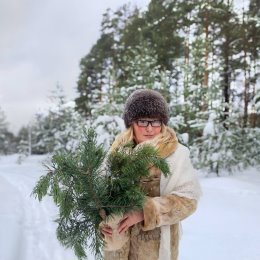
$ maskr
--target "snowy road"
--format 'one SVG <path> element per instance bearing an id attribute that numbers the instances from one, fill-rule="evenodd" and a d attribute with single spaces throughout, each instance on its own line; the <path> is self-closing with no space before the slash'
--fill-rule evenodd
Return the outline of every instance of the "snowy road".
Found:
<path id="1" fill-rule="evenodd" d="M 22 206 L 21 195 L 18 190 L 2 177 L 0 177 L 0 189 L 1 207 L 0 222 L 1 240 L 1 244 L 0 249 L 2 246 L 1 253 L 1 259 L 18 259 L 21 252 L 21 247 L 22 247 L 21 243 L 23 236 L 22 222 L 23 216 L 23 211 Z M 16 250 L 14 250 L 13 245 L 17 245 Z"/>
<path id="2" fill-rule="evenodd" d="M 260 260 L 260 173 L 255 169 L 228 177 L 213 177 L 200 179 L 203 191 L 203 195 L 196 213 L 183 222 L 183 235 L 180 248 L 180 260 Z M 17 156 L 0 157 L 0 260 L 77 260 L 71 250 L 64 250 L 57 240 L 55 233 L 56 227 L 54 221 L 57 211 L 50 198 L 46 198 L 40 203 L 30 196 L 33 187 L 40 176 L 44 174 L 44 169 L 41 164 L 44 157 L 38 156 L 32 156 L 20 165 L 16 164 Z M 92 256 L 88 260 L 95 260 Z"/>
<path id="3" fill-rule="evenodd" d="M 50 198 L 46 198 L 40 203 L 31 196 L 32 190 L 40 175 L 44 174 L 44 170 L 41 164 L 43 157 L 38 156 L 32 157 L 21 165 L 16 164 L 16 156 L 1 157 L 0 162 L 0 242 L 0 260 L 31 260 L 35 259 L 44 260 L 50 259 L 57 260 L 72 260 L 76 258 L 70 250 L 66 250 L 62 248 L 56 238 L 55 231 L 56 229 L 54 221 L 57 211 Z"/>

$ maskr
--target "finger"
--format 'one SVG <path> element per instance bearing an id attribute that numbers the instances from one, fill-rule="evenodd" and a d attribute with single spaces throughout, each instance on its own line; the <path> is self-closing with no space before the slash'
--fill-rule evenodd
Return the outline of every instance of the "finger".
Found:
<path id="1" fill-rule="evenodd" d="M 118 224 L 118 225 L 126 221 L 126 218 L 127 220 L 129 216 L 128 215 L 124 215 L 124 217 L 122 218 Z"/>
<path id="2" fill-rule="evenodd" d="M 128 226 L 128 219 L 123 220 L 125 221 L 119 222 L 117 229 L 120 230 L 123 228 L 123 227 Z"/>
<path id="3" fill-rule="evenodd" d="M 118 230 L 119 234 L 125 231 L 129 228 L 128 222 L 125 221 L 125 222 L 121 224 L 118 228 Z"/>
<path id="4" fill-rule="evenodd" d="M 102 230 L 102 233 L 105 233 L 107 235 L 112 235 L 113 233 L 113 232 L 105 230 Z"/>
<path id="5" fill-rule="evenodd" d="M 112 235 L 112 229 L 110 228 L 103 228 L 102 230 L 108 233 L 111 233 Z"/>
<path id="6" fill-rule="evenodd" d="M 123 220 L 129 217 L 129 214 L 128 213 L 124 215 L 122 219 Z"/>
<path id="7" fill-rule="evenodd" d="M 103 225 L 103 227 L 101 228 L 108 229 L 112 230 L 112 227 L 108 225 Z"/>
<path id="8" fill-rule="evenodd" d="M 103 229 L 101 232 L 104 236 L 107 236 L 112 237 L 112 233 L 104 231 Z"/>
<path id="9" fill-rule="evenodd" d="M 128 230 L 128 226 L 127 225 L 123 227 L 119 232 L 119 234 L 123 234 L 124 233 Z"/>
<path id="10" fill-rule="evenodd" d="M 121 233 L 122 229 L 127 225 L 124 223 L 123 223 L 119 225 L 118 228 L 118 232 Z"/>
<path id="11" fill-rule="evenodd" d="M 109 226 L 107 225 L 105 225 L 101 228 L 104 229 L 112 230 L 113 229 Z"/>
<path id="12" fill-rule="evenodd" d="M 124 228 L 125 224 L 126 223 L 121 223 L 119 224 L 117 229 L 119 233 L 120 233 L 123 228 Z"/>
<path id="13" fill-rule="evenodd" d="M 107 226 L 103 226 L 101 229 L 101 231 L 105 231 L 104 232 L 112 234 L 113 231 L 111 227 Z"/>
<path id="14" fill-rule="evenodd" d="M 108 234 L 112 234 L 113 232 L 112 228 L 108 226 L 106 227 L 107 226 L 104 227 L 100 230 Z"/>

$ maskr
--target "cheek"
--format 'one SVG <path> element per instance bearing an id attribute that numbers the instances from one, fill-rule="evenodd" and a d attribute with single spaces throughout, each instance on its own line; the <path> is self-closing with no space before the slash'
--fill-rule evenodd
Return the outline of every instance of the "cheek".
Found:
<path id="1" fill-rule="evenodd" d="M 156 136 L 157 135 L 161 133 L 161 127 L 157 127 L 159 128 L 155 128 L 154 132 Z"/>
<path id="2" fill-rule="evenodd" d="M 144 128 L 139 128 L 138 126 L 134 125 L 133 129 L 134 131 L 134 135 L 136 139 L 136 140 L 138 143 L 143 141 Z"/>
<path id="3" fill-rule="evenodd" d="M 133 130 L 134 128 L 134 135 L 137 137 L 141 135 L 142 135 L 142 128 L 138 128 L 140 127 L 134 125 Z"/>

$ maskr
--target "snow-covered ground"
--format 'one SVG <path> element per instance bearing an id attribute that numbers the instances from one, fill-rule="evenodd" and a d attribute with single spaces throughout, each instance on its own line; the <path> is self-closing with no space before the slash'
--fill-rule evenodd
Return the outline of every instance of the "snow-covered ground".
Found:
<path id="1" fill-rule="evenodd" d="M 260 260 L 260 173 L 254 168 L 232 176 L 222 177 L 200 177 L 203 193 L 197 212 L 182 222 L 183 232 L 180 247 L 180 260 Z M 17 156 L 0 157 L 0 260 L 77 260 L 71 250 L 65 249 L 60 245 L 56 238 L 55 231 L 56 227 L 54 221 L 57 211 L 50 198 L 46 198 L 40 203 L 30 195 L 35 184 L 41 175 L 45 174 L 41 161 L 45 158 L 41 156 L 33 156 L 27 159 L 20 165 L 16 164 Z M 95 260 L 91 255 L 88 260 Z"/>

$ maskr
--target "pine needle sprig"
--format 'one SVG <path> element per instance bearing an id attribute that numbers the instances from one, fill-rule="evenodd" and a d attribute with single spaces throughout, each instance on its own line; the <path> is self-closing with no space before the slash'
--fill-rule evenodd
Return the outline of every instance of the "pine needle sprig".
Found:
<path id="1" fill-rule="evenodd" d="M 140 209 L 143 207 L 146 195 L 139 184 L 141 178 L 149 176 L 149 171 L 150 167 L 154 166 L 160 169 L 164 175 L 169 175 L 169 168 L 165 160 L 159 157 L 156 150 L 152 146 L 145 145 L 135 150 L 132 143 L 127 145 L 107 154 L 101 145 L 97 145 L 96 135 L 93 129 L 85 130 L 84 138 L 74 152 L 59 152 L 53 155 L 51 161 L 50 165 L 45 165 L 47 172 L 46 176 L 41 176 L 32 193 L 40 202 L 46 194 L 52 197 L 59 210 L 59 214 L 56 220 L 58 225 L 56 231 L 57 237 L 63 246 L 72 248 L 79 259 L 87 258 L 87 251 L 90 250 L 94 253 L 97 259 L 102 259 L 101 249 L 104 244 L 104 241 L 99 230 L 99 224 L 104 219 L 104 214 L 109 217 L 115 214 L 123 214 L 132 210 Z"/>
<path id="2" fill-rule="evenodd" d="M 129 211 L 142 208 L 145 200 L 145 195 L 146 195 L 139 185 L 141 178 L 149 176 L 149 170 L 153 165 L 160 169 L 166 177 L 169 173 L 169 167 L 165 160 L 159 157 L 157 151 L 152 146 L 144 145 L 137 149 L 131 149 L 131 143 L 125 146 L 117 149 L 108 155 L 107 164 L 108 166 L 106 171 L 108 176 L 108 185 L 110 192 L 106 197 L 109 202 L 107 205 L 111 205 L 112 201 L 112 206 L 106 208 L 107 214 L 123 214 Z M 114 203 L 117 207 L 113 207 Z"/>

